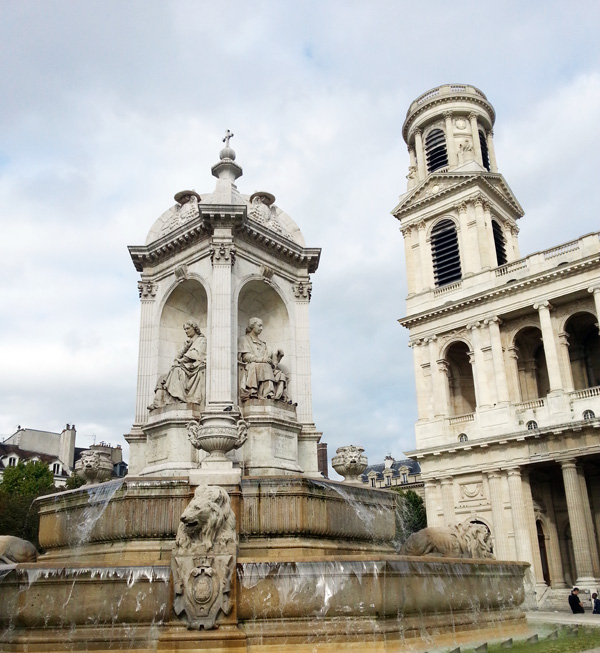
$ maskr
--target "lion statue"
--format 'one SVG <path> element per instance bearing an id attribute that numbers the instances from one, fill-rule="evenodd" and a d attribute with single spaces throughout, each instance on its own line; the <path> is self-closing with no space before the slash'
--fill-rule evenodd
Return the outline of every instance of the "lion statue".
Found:
<path id="1" fill-rule="evenodd" d="M 427 555 L 443 557 L 466 558 L 493 558 L 490 532 L 485 525 L 473 523 L 468 523 L 445 527 L 427 527 L 411 535 L 400 549 L 400 554 L 412 556 L 423 556 Z"/>
<path id="2" fill-rule="evenodd" d="M 30 542 L 15 536 L 3 535 L 0 538 L 0 562 L 8 564 L 27 562 L 36 562 L 38 554 L 36 547 Z"/>
<path id="3" fill-rule="evenodd" d="M 235 528 L 235 516 L 232 509 L 228 493 L 222 487 L 201 485 L 196 488 L 193 497 L 181 516 L 176 538 L 176 547 L 181 551 L 189 550 L 199 546 L 206 553 L 215 547 L 225 550 L 231 542 L 235 542 L 236 537 Z"/>

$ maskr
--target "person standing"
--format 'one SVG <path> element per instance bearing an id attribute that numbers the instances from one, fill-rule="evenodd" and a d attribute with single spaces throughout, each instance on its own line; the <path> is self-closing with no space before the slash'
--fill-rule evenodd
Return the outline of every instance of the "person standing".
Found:
<path id="1" fill-rule="evenodd" d="M 598 599 L 598 594 L 593 592 L 592 596 L 593 612 L 593 614 L 600 614 L 600 599 Z"/>

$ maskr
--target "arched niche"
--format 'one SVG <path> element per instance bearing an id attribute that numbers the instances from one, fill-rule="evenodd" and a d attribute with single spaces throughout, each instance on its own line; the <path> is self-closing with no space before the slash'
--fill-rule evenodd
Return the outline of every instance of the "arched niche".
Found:
<path id="1" fill-rule="evenodd" d="M 263 325 L 263 331 L 260 338 L 266 342 L 270 349 L 282 349 L 285 355 L 279 366 L 290 378 L 290 384 L 293 384 L 295 350 L 290 322 L 290 317 L 286 306 L 282 298 L 274 288 L 262 280 L 251 280 L 241 288 L 238 299 L 238 338 L 245 335 L 249 319 L 253 317 L 261 318 Z"/>
<path id="2" fill-rule="evenodd" d="M 169 370 L 177 353 L 187 338 L 182 327 L 189 319 L 197 322 L 203 334 L 208 338 L 207 329 L 208 301 L 206 292 L 200 281 L 189 279 L 177 285 L 169 295 L 163 307 L 160 319 L 158 370 L 159 374 L 163 374 Z"/>
<path id="3" fill-rule="evenodd" d="M 569 355 L 575 391 L 600 385 L 600 337 L 598 333 L 597 317 L 588 312 L 578 312 L 567 319 L 565 326 L 565 331 L 568 335 Z"/>

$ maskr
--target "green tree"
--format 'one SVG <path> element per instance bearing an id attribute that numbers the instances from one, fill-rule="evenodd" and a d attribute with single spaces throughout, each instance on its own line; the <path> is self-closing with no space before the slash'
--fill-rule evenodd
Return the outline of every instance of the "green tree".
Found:
<path id="1" fill-rule="evenodd" d="M 65 490 L 71 490 L 76 489 L 80 487 L 85 484 L 85 480 L 75 474 L 73 474 L 67 478 L 65 484 Z"/>
<path id="2" fill-rule="evenodd" d="M 55 491 L 53 474 L 46 463 L 39 461 L 31 461 L 24 464 L 21 460 L 16 466 L 5 469 L 0 485 L 0 535 L 13 535 L 31 541 L 39 548 L 38 534 L 39 530 L 39 517 L 33 502 L 36 497 Z"/>
<path id="3" fill-rule="evenodd" d="M 427 520 L 425 508 L 423 500 L 418 493 L 412 490 L 405 490 L 398 487 L 392 487 L 391 489 L 397 493 L 396 509 L 395 513 L 396 527 L 396 540 L 398 545 L 402 545 L 411 534 L 425 528 L 427 524 Z"/>

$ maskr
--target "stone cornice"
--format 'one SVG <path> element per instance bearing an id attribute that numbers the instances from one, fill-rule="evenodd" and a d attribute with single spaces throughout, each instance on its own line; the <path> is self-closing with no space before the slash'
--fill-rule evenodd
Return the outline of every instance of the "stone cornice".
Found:
<path id="1" fill-rule="evenodd" d="M 477 105 L 481 107 L 491 116 L 492 122 L 492 127 L 495 120 L 495 110 L 486 98 L 470 93 L 463 93 L 458 92 L 448 95 L 438 95 L 424 102 L 417 108 L 411 111 L 412 104 L 402 128 L 402 134 L 404 139 L 408 144 L 408 136 L 410 128 L 414 124 L 418 117 L 433 107 L 448 104 L 454 104 L 458 102 L 465 102 Z M 454 116 L 461 114 L 467 115 L 472 112 L 453 107 Z M 485 128 L 489 128 L 487 124 Z"/>
<path id="2" fill-rule="evenodd" d="M 443 172 L 431 174 L 390 212 L 399 220 L 406 214 L 433 204 L 440 203 L 441 199 L 448 197 L 471 186 L 483 185 L 486 191 L 490 192 L 496 200 L 507 207 L 518 219 L 524 215 L 524 211 L 503 178 L 499 173 L 481 172 L 474 173 Z M 413 198 L 435 179 L 444 180 L 456 180 L 456 183 L 449 186 L 432 195 L 426 195 L 412 202 Z M 498 180 L 506 195 L 500 193 L 494 185 L 490 183 L 490 179 Z M 440 206 L 440 212 L 448 211 L 448 206 Z"/>
<path id="3" fill-rule="evenodd" d="M 199 205 L 200 216 L 183 225 L 148 245 L 128 247 L 135 269 L 141 273 L 145 268 L 152 268 L 176 254 L 205 239 L 217 228 L 231 228 L 235 236 L 251 241 L 274 256 L 294 265 L 307 267 L 310 274 L 318 269 L 321 248 L 306 248 L 268 229 L 262 225 L 248 218 L 246 205 L 214 205 Z"/>
<path id="4" fill-rule="evenodd" d="M 519 443 L 562 435 L 572 431 L 580 432 L 584 429 L 592 428 L 596 429 L 600 428 L 600 417 L 593 420 L 581 420 L 530 430 L 517 431 L 512 433 L 462 442 L 455 442 L 437 446 L 405 452 L 406 456 L 417 461 L 429 457 L 438 457 L 442 455 L 459 455 L 465 452 L 480 449 L 486 449 L 497 446 L 504 447 L 510 443 Z M 561 460 L 567 457 L 573 457 L 573 453 L 566 450 L 548 452 L 546 455 L 539 453 L 532 459 L 528 457 L 528 464 L 548 461 Z M 600 453 L 600 442 L 590 447 L 576 447 L 577 457 L 585 455 Z M 497 460 L 493 466 L 498 467 Z"/>
<path id="5" fill-rule="evenodd" d="M 507 294 L 512 294 L 529 286 L 547 283 L 559 277 L 567 277 L 575 275 L 584 269 L 598 264 L 599 260 L 597 254 L 592 257 L 572 263 L 573 264 L 551 269 L 510 284 L 492 288 L 486 291 L 475 294 L 467 298 L 447 303 L 434 309 L 421 312 L 415 315 L 405 317 L 398 320 L 399 324 L 407 328 L 435 319 L 444 314 L 455 312 L 474 304 L 492 300 Z M 530 300 L 526 300 L 522 305 L 532 305 Z"/>
<path id="6" fill-rule="evenodd" d="M 275 256 L 293 264 L 299 266 L 306 266 L 309 273 L 315 273 L 319 264 L 321 252 L 321 248 L 305 248 L 300 245 L 269 230 L 258 223 L 248 219 L 236 232 L 237 235 L 252 241 L 260 247 Z"/>

